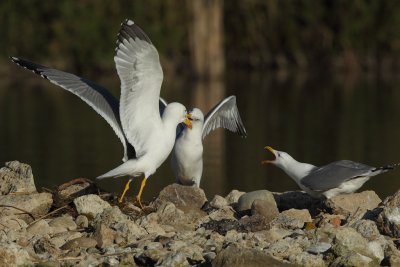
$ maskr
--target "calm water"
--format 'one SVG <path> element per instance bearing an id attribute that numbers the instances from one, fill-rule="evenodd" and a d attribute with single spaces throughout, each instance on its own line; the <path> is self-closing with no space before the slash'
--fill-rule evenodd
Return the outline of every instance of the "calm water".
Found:
<path id="1" fill-rule="evenodd" d="M 239 109 L 248 133 L 246 140 L 223 130 L 215 130 L 205 139 L 205 162 L 202 186 L 210 198 L 215 194 L 225 195 L 232 189 L 247 191 L 261 189 L 276 191 L 298 190 L 296 184 L 280 170 L 273 166 L 262 166 L 259 161 L 272 156 L 262 149 L 266 145 L 287 152 L 300 161 L 321 165 L 340 159 L 349 159 L 374 166 L 400 162 L 400 80 L 383 79 L 372 76 L 351 79 L 347 77 L 315 76 L 300 75 L 292 77 L 269 77 L 267 74 L 229 73 L 225 81 L 207 83 L 171 82 L 172 78 L 163 85 L 162 96 L 171 101 L 179 101 L 190 107 L 198 107 L 206 112 L 223 97 L 233 94 L 237 96 Z M 1 80 L 0 88 L 0 162 L 18 160 L 32 165 L 37 185 L 51 188 L 70 179 L 81 177 L 93 178 L 119 165 L 122 157 L 122 146 L 112 130 L 94 111 L 76 97 L 27 72 L 15 67 L 10 75 L 13 80 Z M 366 184 L 362 189 L 374 189 L 382 198 L 400 189 L 400 169 L 391 172 L 375 177 Z M 150 201 L 165 186 L 174 182 L 168 159 L 148 181 L 143 198 Z M 108 88 L 117 96 L 119 83 L 115 73 L 103 78 L 87 77 Z M 108 179 L 100 184 L 103 188 L 117 192 L 121 192 L 125 179 Z M 138 191 L 138 182 L 131 189 L 131 196 Z"/>

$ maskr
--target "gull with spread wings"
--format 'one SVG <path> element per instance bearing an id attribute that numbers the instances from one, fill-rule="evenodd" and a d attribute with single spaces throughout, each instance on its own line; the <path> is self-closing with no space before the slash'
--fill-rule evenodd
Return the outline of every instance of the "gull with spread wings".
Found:
<path id="1" fill-rule="evenodd" d="M 141 196 L 147 180 L 166 159 L 172 150 L 175 142 L 177 124 L 184 123 L 189 129 L 192 127 L 191 116 L 183 105 L 179 103 L 171 103 L 166 106 L 161 116 L 159 106 L 160 93 L 163 76 L 158 53 L 148 36 L 132 20 L 126 20 L 121 26 L 118 36 L 116 52 L 114 59 L 119 77 L 121 81 L 121 95 L 119 101 L 108 91 L 95 83 L 72 74 L 49 68 L 12 56 L 12 61 L 21 66 L 32 71 L 53 83 L 78 96 L 89 105 L 107 121 L 121 141 L 124 147 L 123 164 L 96 178 L 99 179 L 126 176 L 131 177 L 127 183 L 120 199 L 121 202 L 133 177 L 144 176 L 136 200 L 142 208 Z"/>
<path id="2" fill-rule="evenodd" d="M 212 131 L 221 127 L 238 134 L 243 137 L 247 136 L 245 128 L 240 117 L 236 102 L 236 96 L 229 96 L 221 101 L 210 110 L 205 117 L 200 109 L 196 108 L 189 112 L 191 116 L 190 120 L 192 121 L 192 129 L 183 126 L 178 128 L 177 136 L 171 158 L 171 167 L 178 183 L 186 185 L 193 185 L 199 188 L 203 170 L 203 139 Z M 166 105 L 165 101 L 161 99 L 161 102 Z"/>

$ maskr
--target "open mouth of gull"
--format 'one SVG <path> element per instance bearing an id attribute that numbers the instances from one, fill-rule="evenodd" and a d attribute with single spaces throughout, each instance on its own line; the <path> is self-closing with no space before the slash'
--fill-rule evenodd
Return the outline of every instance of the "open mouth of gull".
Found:
<path id="1" fill-rule="evenodd" d="M 269 159 L 261 161 L 261 164 L 267 164 L 274 163 L 276 160 L 277 156 L 275 151 L 272 147 L 268 146 L 265 146 L 264 149 L 269 151 L 273 154 L 274 158 L 273 159 Z"/>

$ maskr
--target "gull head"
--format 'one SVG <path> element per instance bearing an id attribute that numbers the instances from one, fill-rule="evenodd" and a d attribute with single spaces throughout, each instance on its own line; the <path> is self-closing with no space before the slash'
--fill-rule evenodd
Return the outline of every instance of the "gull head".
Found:
<path id="1" fill-rule="evenodd" d="M 182 104 L 176 102 L 168 104 L 164 111 L 163 116 L 163 120 L 172 120 L 177 125 L 180 123 L 184 123 L 187 127 L 191 129 L 192 127 L 191 115 L 188 113 L 186 108 Z"/>
<path id="2" fill-rule="evenodd" d="M 280 168 L 285 169 L 291 164 L 294 160 L 288 153 L 281 151 L 274 150 L 272 147 L 268 146 L 267 145 L 264 149 L 269 151 L 274 155 L 275 159 L 271 160 L 264 160 L 260 163 L 265 164 L 273 164 Z"/>
<path id="3" fill-rule="evenodd" d="M 197 128 L 201 129 L 203 128 L 204 118 L 203 112 L 199 109 L 198 108 L 194 108 L 189 112 L 190 116 L 189 120 L 191 120 L 193 127 L 193 128 Z"/>

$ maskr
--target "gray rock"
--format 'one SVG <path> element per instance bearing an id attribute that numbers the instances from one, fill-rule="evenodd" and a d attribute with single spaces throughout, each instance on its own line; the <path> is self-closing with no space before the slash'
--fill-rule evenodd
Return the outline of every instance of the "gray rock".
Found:
<path id="1" fill-rule="evenodd" d="M 235 212 L 231 206 L 225 206 L 217 210 L 211 212 L 208 216 L 204 217 L 202 221 L 205 222 L 209 222 L 207 221 L 212 220 L 219 221 L 224 219 L 227 220 L 236 220 L 235 216 Z"/>
<path id="2" fill-rule="evenodd" d="M 376 259 L 376 262 L 379 263 L 383 260 L 385 256 L 384 249 L 385 244 L 378 240 L 376 240 L 368 242 L 368 249 L 370 253 L 371 253 L 373 257 L 371 258 Z"/>
<path id="3" fill-rule="evenodd" d="M 256 249 L 238 247 L 235 245 L 229 245 L 226 249 L 222 250 L 212 262 L 212 266 L 220 266 L 241 267 L 245 267 L 249 266 L 256 267 L 262 267 L 267 266 L 272 267 L 291 266 L 290 264 L 284 263 L 279 261 L 271 256 L 266 254 L 260 250 Z"/>
<path id="4" fill-rule="evenodd" d="M 5 216 L 0 218 L 0 228 L 1 230 L 6 229 L 19 230 L 24 229 L 28 226 L 26 222 L 24 220 L 16 218 L 13 216 Z"/>
<path id="5" fill-rule="evenodd" d="M 1 244 L 0 242 L 0 260 L 1 266 L 31 266 L 33 261 L 26 250 L 20 246 L 14 243 L 6 243 L 2 242 Z"/>
<path id="6" fill-rule="evenodd" d="M 252 204 L 251 207 L 251 213 L 253 216 L 256 215 L 260 216 L 264 218 L 265 223 L 268 223 L 274 219 L 279 213 L 279 212 L 274 200 L 271 204 L 270 200 L 259 199 L 255 199 Z"/>
<path id="7" fill-rule="evenodd" d="M 48 221 L 46 221 L 42 219 L 33 224 L 32 224 L 28 227 L 27 228 L 27 232 L 30 237 L 38 235 L 38 236 L 42 236 L 50 234 L 52 232 L 51 228 L 47 222 Z"/>
<path id="8" fill-rule="evenodd" d="M 331 267 L 352 266 L 362 266 L 369 267 L 380 266 L 374 260 L 368 257 L 355 252 L 356 253 L 349 253 L 343 256 L 336 258 L 332 264 L 330 265 Z"/>
<path id="9" fill-rule="evenodd" d="M 222 196 L 216 195 L 215 195 L 213 199 L 209 202 L 210 206 L 214 208 L 219 209 L 223 207 L 228 205 L 228 201 L 224 198 Z"/>
<path id="10" fill-rule="evenodd" d="M 159 266 L 166 266 L 164 267 L 171 266 L 175 266 L 182 267 L 191 266 L 188 262 L 184 253 L 178 252 L 170 252 L 172 253 L 167 253 L 163 258 L 159 260 Z"/>
<path id="11" fill-rule="evenodd" d="M 94 247 L 97 245 L 97 241 L 95 239 L 91 238 L 84 237 L 80 237 L 71 240 L 67 242 L 62 246 L 61 247 L 62 250 L 69 250 L 77 248 L 89 248 Z"/>
<path id="12" fill-rule="evenodd" d="M 98 256 L 89 254 L 88 255 L 84 255 L 83 259 L 80 260 L 79 263 L 73 262 L 75 261 L 70 261 L 70 265 L 66 265 L 69 266 L 84 267 L 101 266 L 102 261 L 104 261 L 104 258 L 98 258 Z M 79 251 L 76 251 L 65 254 L 71 257 L 76 257 L 79 255 Z M 109 266 L 110 265 L 104 264 L 105 266 Z"/>
<path id="13" fill-rule="evenodd" d="M 165 231 L 163 227 L 159 224 L 158 225 L 159 216 L 155 213 L 151 213 L 146 216 L 141 217 L 137 222 L 142 229 L 146 229 L 145 230 L 148 234 L 152 234 L 165 235 Z"/>
<path id="14" fill-rule="evenodd" d="M 119 267 L 136 267 L 138 266 L 135 261 L 133 254 L 129 254 L 124 254 L 120 256 L 120 260 Z"/>
<path id="15" fill-rule="evenodd" d="M 109 227 L 113 225 L 114 224 L 128 220 L 128 217 L 124 214 L 121 211 L 117 206 L 113 206 L 107 208 L 101 213 L 96 216 L 93 223 L 95 225 L 99 225 L 102 223 Z"/>
<path id="16" fill-rule="evenodd" d="M 322 255 L 312 255 L 306 252 L 301 252 L 303 253 L 289 255 L 288 260 L 293 264 L 296 266 L 319 267 L 327 266 L 327 265 L 324 261 Z"/>
<path id="17" fill-rule="evenodd" d="M 78 214 L 82 214 L 88 216 L 92 218 L 96 217 L 97 214 L 101 214 L 104 210 L 111 207 L 109 203 L 103 200 L 97 195 L 90 194 L 92 195 L 85 195 L 74 199 L 74 203 Z"/>
<path id="18" fill-rule="evenodd" d="M 129 220 L 115 224 L 112 228 L 117 232 L 116 236 L 116 240 L 119 237 L 123 239 L 126 244 L 132 243 L 138 239 L 139 239 L 147 234 L 146 230 L 145 230 L 134 222 Z"/>
<path id="19" fill-rule="evenodd" d="M 297 210 L 299 209 L 290 209 L 288 210 L 282 211 L 281 214 L 288 217 L 296 219 L 304 223 L 313 221 L 309 212 L 307 209 Z"/>
<path id="20" fill-rule="evenodd" d="M 158 221 L 163 224 L 168 224 L 172 225 L 181 223 L 182 221 L 187 224 L 188 220 L 186 217 L 184 212 L 176 207 L 173 203 L 169 202 L 165 202 L 161 204 L 156 212 L 158 218 L 159 216 Z"/>
<path id="21" fill-rule="evenodd" d="M 203 254 L 203 258 L 208 262 L 209 262 L 213 261 L 216 257 L 216 253 L 214 252 L 208 252 Z"/>
<path id="22" fill-rule="evenodd" d="M 32 193 L 36 192 L 36 188 L 34 182 L 34 180 L 31 167 L 29 165 L 16 161 L 6 162 L 5 167 L 0 169 L 0 195 L 6 195 L 10 193 Z"/>
<path id="23" fill-rule="evenodd" d="M 302 244 L 291 238 L 288 237 L 283 239 L 279 240 L 271 245 L 268 249 L 267 252 L 268 254 L 277 258 L 284 259 L 288 258 L 291 255 L 299 254 L 302 253 L 305 248 L 303 248 Z"/>
<path id="24" fill-rule="evenodd" d="M 30 245 L 29 240 L 26 235 L 26 233 L 23 237 L 22 235 L 18 240 L 12 240 L 8 239 L 13 242 L 14 242 L 20 246 L 25 248 L 26 247 Z"/>
<path id="25" fill-rule="evenodd" d="M 186 212 L 192 209 L 200 209 L 206 203 L 207 199 L 203 190 L 200 188 L 175 184 L 171 184 L 164 188 L 160 193 L 158 197 L 155 202 L 155 204 L 158 208 L 162 203 L 167 202 L 171 202 L 178 208 Z"/>
<path id="26" fill-rule="evenodd" d="M 260 240 L 263 240 L 268 242 L 273 243 L 284 238 L 285 237 L 290 235 L 294 232 L 293 231 L 285 229 L 279 228 L 275 228 L 275 227 L 268 230 L 261 231 L 254 233 L 255 237 Z"/>
<path id="27" fill-rule="evenodd" d="M 104 224 L 100 224 L 99 228 L 98 226 L 93 237 L 97 242 L 98 247 L 103 248 L 109 246 L 110 246 L 114 243 L 115 235 L 116 237 L 116 232 L 105 225 Z"/>
<path id="28" fill-rule="evenodd" d="M 11 206 L 19 208 L 31 213 L 37 218 L 46 214 L 47 214 L 53 202 L 51 193 L 31 193 L 33 194 L 15 195 L 8 195 L 0 196 L 0 205 Z M 5 207 L 0 207 L 0 217 L 13 215 L 26 221 L 32 221 L 33 219 L 28 215 L 23 213 L 19 210 L 13 208 Z"/>
<path id="29" fill-rule="evenodd" d="M 88 220 L 88 218 L 84 215 L 78 215 L 75 221 L 75 222 L 77 226 L 77 227 L 82 228 L 87 228 L 89 223 Z M 103 212 L 104 214 L 104 211 Z"/>
<path id="30" fill-rule="evenodd" d="M 82 235 L 80 232 L 76 232 L 68 231 L 70 232 L 65 232 L 52 235 L 51 239 L 50 239 L 53 244 L 54 244 L 56 248 L 59 248 L 67 242 L 74 239 L 82 237 Z"/>
<path id="31" fill-rule="evenodd" d="M 358 210 L 363 210 L 363 211 L 375 209 L 382 201 L 374 191 L 364 191 L 359 193 L 346 194 L 340 195 L 333 197 L 326 201 L 326 205 L 332 209 L 334 214 L 338 214 L 349 215 L 354 213 Z"/>
<path id="32" fill-rule="evenodd" d="M 312 244 L 308 249 L 307 247 L 307 252 L 314 254 L 318 254 L 323 253 L 330 249 L 333 246 L 329 243 L 325 242 L 318 242 L 314 244 Z"/>
<path id="33" fill-rule="evenodd" d="M 386 198 L 383 203 L 383 209 L 377 218 L 377 222 L 379 230 L 385 234 L 395 238 L 398 238 L 400 235 L 400 189 L 394 195 Z"/>
<path id="34" fill-rule="evenodd" d="M 9 229 L 8 230 L 7 228 L 0 231 L 0 242 L 7 242 L 9 241 L 16 242 L 20 245 L 25 247 L 28 245 L 30 245 L 26 242 L 27 240 L 27 236 L 26 229 L 15 230 Z"/>
<path id="35" fill-rule="evenodd" d="M 355 229 L 365 238 L 371 241 L 376 239 L 381 236 L 380 235 L 378 228 L 375 222 L 370 220 L 360 220 L 351 225 L 351 227 Z"/>
<path id="36" fill-rule="evenodd" d="M 236 209 L 239 212 L 243 212 L 247 210 L 250 210 L 253 203 L 256 199 L 259 200 L 263 200 L 267 202 L 269 206 L 273 207 L 277 209 L 276 203 L 273 195 L 270 191 L 266 190 L 257 190 L 259 191 L 255 191 L 243 194 L 239 199 L 238 202 Z"/>
<path id="37" fill-rule="evenodd" d="M 290 229 L 300 229 L 304 227 L 304 221 L 299 219 L 298 218 L 289 216 L 285 214 L 282 213 L 277 216 L 270 222 L 270 226 L 273 227 L 277 228 Z"/>
<path id="38" fill-rule="evenodd" d="M 376 261 L 374 263 L 379 263 L 381 259 L 377 258 L 377 253 L 370 248 L 366 239 L 354 229 L 350 227 L 342 227 L 335 231 L 335 235 L 334 244 L 332 248 L 336 255 L 347 257 L 348 254 L 356 252 L 362 255 L 370 258 Z"/>
<path id="39" fill-rule="evenodd" d="M 238 202 L 239 198 L 244 194 L 246 193 L 241 191 L 236 190 L 232 190 L 225 198 L 226 202 L 227 200 L 228 205 L 231 205 Z"/>
<path id="40" fill-rule="evenodd" d="M 52 227 L 62 227 L 67 229 L 68 230 L 76 230 L 77 228 L 77 226 L 73 219 L 70 215 L 66 215 L 59 217 L 55 218 L 49 222 L 49 225 Z"/>
<path id="41" fill-rule="evenodd" d="M 199 246 L 195 244 L 190 244 L 189 245 L 187 241 L 175 240 L 174 240 L 166 244 L 170 251 L 177 252 L 184 254 L 186 258 L 191 260 L 191 262 L 200 263 L 204 261 L 204 259 L 202 255 L 203 251 L 203 249 Z"/>

